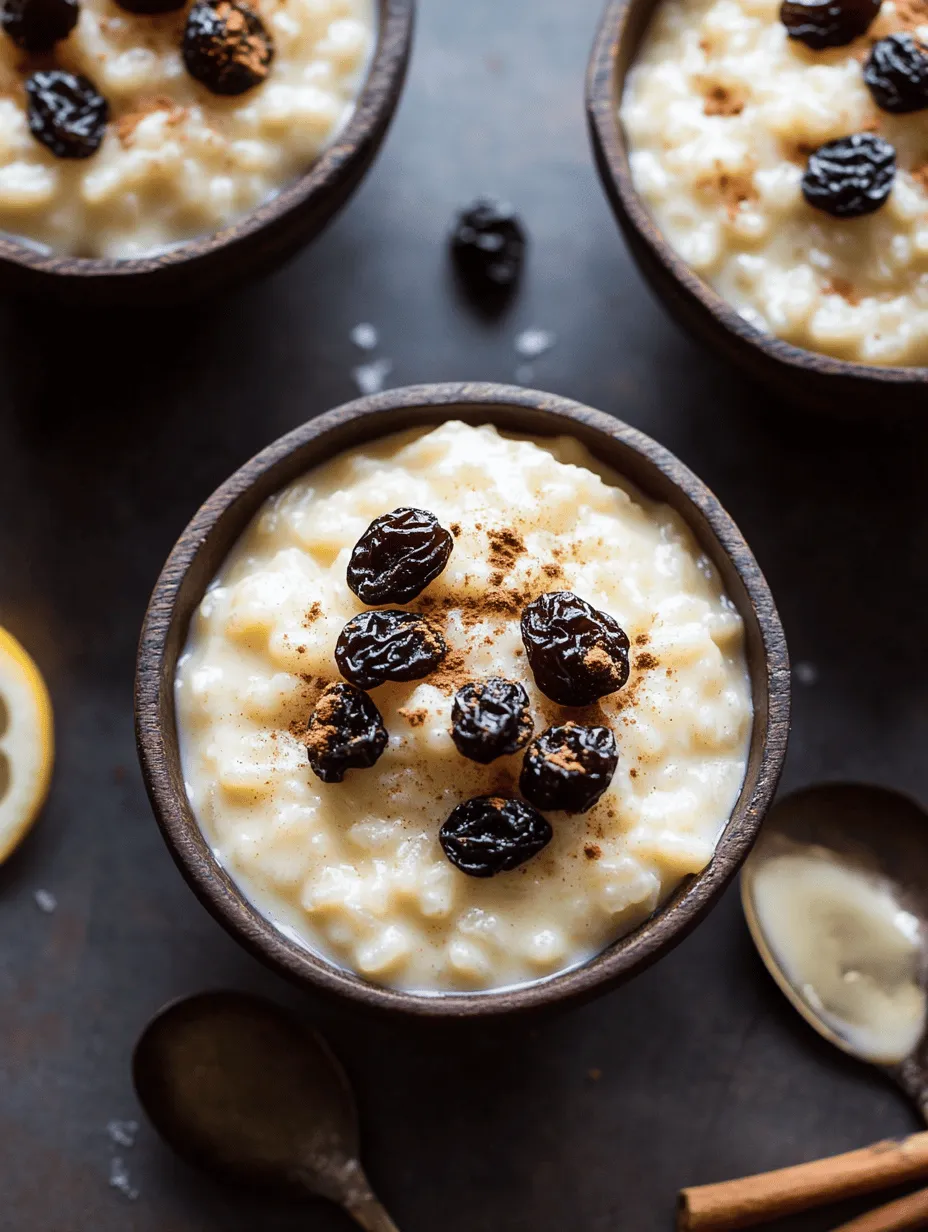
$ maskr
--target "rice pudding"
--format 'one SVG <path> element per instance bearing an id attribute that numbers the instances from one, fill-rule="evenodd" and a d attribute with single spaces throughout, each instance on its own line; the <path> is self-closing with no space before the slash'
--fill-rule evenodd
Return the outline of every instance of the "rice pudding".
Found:
<path id="1" fill-rule="evenodd" d="M 469 991 L 530 982 L 581 963 L 649 916 L 685 876 L 704 869 L 736 802 L 745 773 L 753 713 L 740 618 L 680 517 L 602 466 L 572 438 L 527 440 L 451 421 L 437 428 L 402 433 L 338 456 L 270 499 L 236 545 L 199 605 L 176 674 L 177 724 L 186 789 L 195 814 L 218 859 L 257 908 L 288 936 L 374 982 L 416 991 Z M 581 666 L 599 699 L 578 707 L 576 691 L 578 665 L 556 678 L 545 637 L 552 619 L 598 630 Z M 416 570 L 430 581 L 411 598 L 400 571 L 376 574 L 385 538 L 400 523 L 415 536 Z M 381 684 L 392 621 L 421 659 L 410 668 L 407 655 Z M 356 758 L 338 764 L 339 747 L 328 742 L 351 709 Z M 497 826 L 490 838 L 517 836 L 519 848 L 482 846 L 488 810 Z"/>
<path id="2" fill-rule="evenodd" d="M 897 1064 L 912 1053 L 924 1034 L 926 1019 L 922 935 L 919 919 L 901 905 L 895 886 L 827 848 L 793 842 L 778 836 L 769 841 L 762 859 L 751 859 L 744 870 L 755 923 L 790 986 L 813 1015 L 837 1035 L 845 1048 L 878 1064 Z"/>
<path id="3" fill-rule="evenodd" d="M 196 236 L 217 231 L 264 202 L 307 170 L 352 114 L 376 37 L 374 0 L 248 0 L 247 6 L 222 0 L 150 15 L 127 11 L 110 0 L 80 0 L 76 26 L 44 56 L 31 55 L 0 31 L 0 229 L 57 253 L 91 257 L 128 258 L 149 255 Z M 243 13 L 257 15 L 262 31 L 261 56 L 253 56 L 254 38 L 244 46 L 254 63 L 238 59 L 253 76 L 202 83 L 191 48 L 190 24 L 198 14 L 231 30 Z M 78 139 L 50 149 L 29 128 L 65 105 L 71 107 Z M 44 107 L 34 79 L 47 86 Z M 91 143 L 80 145 L 81 126 Z M 74 81 L 86 83 L 76 98 Z"/>
<path id="4" fill-rule="evenodd" d="M 919 0 L 877 0 L 866 32 L 839 46 L 813 47 L 790 35 L 781 18 L 779 0 L 661 0 L 626 83 L 620 114 L 627 135 L 633 181 L 666 238 L 683 259 L 752 324 L 795 345 L 848 360 L 881 365 L 928 364 L 928 109 L 928 98 L 894 100 L 874 85 L 874 61 L 905 51 L 928 85 L 928 62 L 917 43 L 928 38 L 928 5 Z M 878 143 L 884 162 L 879 208 L 858 217 L 836 217 L 808 202 L 809 174 L 819 147 L 859 134 Z"/>

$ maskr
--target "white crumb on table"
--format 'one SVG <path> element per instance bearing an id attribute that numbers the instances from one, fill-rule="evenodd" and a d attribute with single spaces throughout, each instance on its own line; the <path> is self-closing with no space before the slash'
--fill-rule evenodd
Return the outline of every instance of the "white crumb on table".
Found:
<path id="1" fill-rule="evenodd" d="M 352 343 L 361 350 L 372 350 L 377 347 L 379 339 L 378 331 L 374 325 L 365 322 L 357 324 L 351 331 L 350 336 Z"/>
<path id="2" fill-rule="evenodd" d="M 111 1119 L 106 1126 L 106 1134 L 115 1145 L 130 1148 L 134 1145 L 140 1124 L 133 1120 L 127 1120 Z"/>
<path id="3" fill-rule="evenodd" d="M 806 661 L 799 661 L 794 666 L 793 673 L 797 681 L 802 685 L 809 686 L 816 684 L 819 678 L 819 669 L 813 664 Z"/>
<path id="4" fill-rule="evenodd" d="M 515 349 L 519 355 L 529 359 L 538 358 L 553 347 L 557 338 L 553 332 L 537 328 L 529 328 L 519 333 L 515 340 Z"/>
<path id="5" fill-rule="evenodd" d="M 378 393 L 384 389 L 386 379 L 393 367 L 392 360 L 385 358 L 381 358 L 357 367 L 352 370 L 352 376 L 360 392 L 365 395 L 370 395 Z"/>
<path id="6" fill-rule="evenodd" d="M 34 899 L 37 906 L 42 913 L 51 914 L 56 910 L 58 904 L 56 896 L 48 890 L 42 889 L 37 889 L 34 893 Z"/>
<path id="7" fill-rule="evenodd" d="M 111 1158 L 109 1176 L 109 1185 L 123 1195 L 126 1199 L 133 1201 L 137 1199 L 140 1192 L 132 1185 L 127 1168 L 123 1159 L 118 1156 Z"/>

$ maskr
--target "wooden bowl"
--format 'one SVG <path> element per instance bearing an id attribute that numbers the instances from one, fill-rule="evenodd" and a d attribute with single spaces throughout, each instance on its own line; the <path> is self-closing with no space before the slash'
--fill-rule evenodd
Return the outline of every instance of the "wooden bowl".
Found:
<path id="1" fill-rule="evenodd" d="M 314 238 L 351 196 L 370 166 L 384 138 L 401 93 L 412 42 L 415 0 L 377 0 L 378 38 L 353 115 L 342 132 L 307 171 L 270 200 L 219 231 L 186 242 L 160 254 L 137 259 L 81 258 L 49 254 L 7 235 L 0 235 L 0 289 L 85 305 L 147 305 L 185 301 L 215 293 L 274 268 Z"/>
<path id="2" fill-rule="evenodd" d="M 738 312 L 684 262 L 665 239 L 634 186 L 624 131 L 619 119 L 619 107 L 626 76 L 636 56 L 652 14 L 660 0 L 609 0 L 595 42 L 587 74 L 586 99 L 588 121 L 596 161 L 606 192 L 639 269 L 674 318 L 698 340 L 739 366 L 743 371 L 789 401 L 813 409 L 859 417 L 924 410 L 928 389 L 928 368 L 886 367 L 843 361 L 791 345 L 748 324 Z"/>
<path id="3" fill-rule="evenodd" d="M 746 857 L 775 790 L 786 751 L 790 697 L 789 663 L 782 628 L 769 589 L 745 541 L 714 495 L 679 460 L 646 436 L 603 413 L 556 396 L 493 384 L 446 384 L 399 389 L 349 403 L 299 427 L 245 464 L 207 500 L 180 537 L 155 587 L 141 633 L 136 680 L 136 734 L 143 774 L 156 817 L 176 862 L 199 898 L 226 929 L 260 959 L 302 984 L 370 1007 L 450 1019 L 533 1010 L 593 996 L 631 977 L 678 943 L 708 910 Z M 193 613 L 233 545 L 266 499 L 312 468 L 346 449 L 410 427 L 438 424 L 452 418 L 538 436 L 570 434 L 648 494 L 673 506 L 686 520 L 701 547 L 718 568 L 728 594 L 744 619 L 755 711 L 746 776 L 742 791 L 710 865 L 686 881 L 649 920 L 581 967 L 538 983 L 501 991 L 420 995 L 375 986 L 289 940 L 251 905 L 216 860 L 193 815 L 184 787 L 175 718 L 174 677 Z"/>

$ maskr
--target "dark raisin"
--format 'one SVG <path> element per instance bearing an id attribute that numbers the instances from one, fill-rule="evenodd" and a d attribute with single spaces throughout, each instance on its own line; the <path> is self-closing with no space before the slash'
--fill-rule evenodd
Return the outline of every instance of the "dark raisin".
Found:
<path id="1" fill-rule="evenodd" d="M 109 113 L 107 101 L 87 78 L 59 70 L 34 72 L 26 81 L 28 123 L 32 135 L 58 157 L 77 159 L 90 157 L 97 151 L 104 137 Z"/>
<path id="2" fill-rule="evenodd" d="M 347 570 L 347 581 L 350 588 L 363 602 L 374 605 L 389 603 L 407 603 L 421 593 L 446 567 L 454 544 L 452 535 L 441 526 L 433 514 L 425 510 L 407 507 L 401 507 L 374 520 L 354 547 Z"/>
<path id="3" fill-rule="evenodd" d="M 783 0 L 780 10 L 780 18 L 790 38 L 800 41 L 814 50 L 846 45 L 867 31 L 880 10 L 882 0 Z"/>
<path id="4" fill-rule="evenodd" d="M 503 305 L 514 292 L 521 274 L 526 244 L 525 230 L 510 204 L 487 198 L 476 201 L 458 216 L 451 238 L 451 250 L 456 270 L 466 290 L 480 303 L 491 310 Z"/>
<path id="5" fill-rule="evenodd" d="M 529 804 L 517 798 L 482 796 L 465 801 L 454 809 L 440 830 L 440 843 L 449 861 L 469 876 L 486 878 L 515 869 L 541 851 L 552 839 L 552 830 L 548 821 Z"/>
<path id="6" fill-rule="evenodd" d="M 928 50 L 909 33 L 898 33 L 879 40 L 873 46 L 864 68 L 864 80 L 878 106 L 888 112 L 898 114 L 911 113 L 928 108 Z"/>
<path id="7" fill-rule="evenodd" d="M 57 42 L 68 37 L 76 24 L 79 16 L 79 6 L 76 0 L 5 0 L 0 18 L 0 23 L 11 40 L 24 51 L 34 54 L 49 52 Z"/>
<path id="8" fill-rule="evenodd" d="M 526 744 L 531 737 L 534 725 L 529 710 L 529 698 L 522 685 L 499 677 L 492 677 L 484 681 L 467 683 L 456 693 L 452 708 L 452 738 L 457 749 L 464 756 L 481 764 L 487 764 L 501 756 L 515 753 Z"/>
<path id="9" fill-rule="evenodd" d="M 311 769 L 325 783 L 341 783 L 347 769 L 372 767 L 382 754 L 387 743 L 388 735 L 378 708 L 368 695 L 350 684 L 339 682 L 328 686 L 320 697 L 308 723 L 305 739 Z"/>
<path id="10" fill-rule="evenodd" d="M 608 614 L 597 610 L 571 591 L 545 593 L 525 608 L 521 620 L 522 639 L 538 687 L 550 699 L 561 705 L 583 706 L 619 689 L 626 683 L 629 675 L 629 640 L 617 621 Z"/>
<path id="11" fill-rule="evenodd" d="M 274 53 L 272 38 L 258 14 L 247 5 L 236 0 L 197 0 L 189 12 L 183 38 L 182 50 L 185 65 L 190 75 L 213 93 L 220 95 L 238 95 L 260 84 L 266 79 Z"/>
<path id="12" fill-rule="evenodd" d="M 892 189 L 896 167 L 894 146 L 872 133 L 858 133 L 822 145 L 810 154 L 802 182 L 802 191 L 806 201 L 812 206 L 837 218 L 850 219 L 872 213 L 884 204 Z"/>
<path id="13" fill-rule="evenodd" d="M 441 633 L 421 615 L 401 610 L 390 609 L 361 612 L 345 625 L 336 643 L 335 656 L 338 667 L 343 676 L 361 689 L 373 688 L 387 681 L 405 682 L 422 678 L 437 668 L 448 651 Z"/>
<path id="14" fill-rule="evenodd" d="M 186 0 L 115 0 L 119 7 L 136 15 L 151 16 L 174 11 L 183 8 Z"/>
<path id="15" fill-rule="evenodd" d="M 618 764 L 618 752 L 614 735 L 608 728 L 600 726 L 583 726 L 569 722 L 563 725 L 551 727 L 532 742 L 526 752 L 520 779 L 520 792 L 532 803 L 540 808 L 579 813 L 587 812 L 601 797 L 611 782 Z"/>

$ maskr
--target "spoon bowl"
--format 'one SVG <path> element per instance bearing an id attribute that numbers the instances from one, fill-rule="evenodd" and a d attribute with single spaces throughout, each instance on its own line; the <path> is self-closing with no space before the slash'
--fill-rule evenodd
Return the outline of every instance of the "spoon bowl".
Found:
<path id="1" fill-rule="evenodd" d="M 260 998 L 236 992 L 212 992 L 173 1003 L 152 1020 L 137 1043 L 133 1059 L 133 1077 L 139 1100 L 159 1134 L 187 1161 L 226 1180 L 281 1192 L 319 1195 L 343 1206 L 368 1232 L 398 1232 L 375 1198 L 359 1161 L 359 1129 L 354 1099 L 347 1077 L 322 1037 L 271 1003 Z"/>
<path id="2" fill-rule="evenodd" d="M 784 994 L 803 1017 L 823 1037 L 857 1059 L 880 1066 L 912 1099 L 928 1121 L 928 1036 L 924 1030 L 903 1057 L 880 1060 L 866 1050 L 852 1032 L 841 1032 L 809 987 L 800 985 L 774 944 L 758 906 L 758 877 L 771 861 L 793 852 L 827 859 L 828 865 L 862 875 L 862 883 L 888 891 L 900 910 L 917 925 L 917 982 L 923 990 L 928 978 L 928 815 L 915 801 L 890 789 L 864 784 L 834 784 L 809 788 L 779 800 L 768 814 L 759 841 L 746 864 L 741 881 L 741 895 L 748 926 L 764 964 Z M 849 969 L 842 978 L 858 979 L 858 972 Z M 817 948 L 827 943 L 826 937 L 815 937 Z"/>

